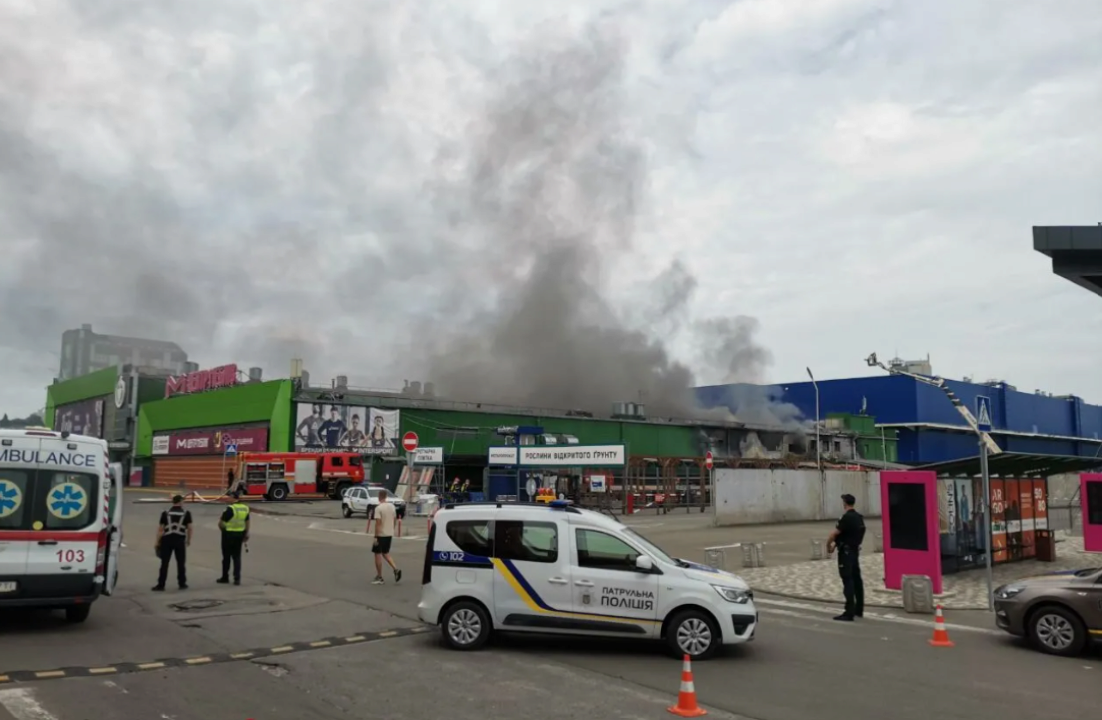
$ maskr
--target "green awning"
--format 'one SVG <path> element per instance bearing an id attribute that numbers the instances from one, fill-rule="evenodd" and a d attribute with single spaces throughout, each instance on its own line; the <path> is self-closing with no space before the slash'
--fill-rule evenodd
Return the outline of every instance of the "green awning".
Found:
<path id="1" fill-rule="evenodd" d="M 1067 456 L 1063 455 L 1043 455 L 1007 452 L 988 456 L 989 474 L 994 477 L 1046 477 L 1066 473 L 1086 472 L 1102 467 L 1102 457 Z M 981 474 L 979 455 L 972 457 L 968 457 L 916 467 L 915 470 L 929 470 L 945 476 L 975 476 Z"/>

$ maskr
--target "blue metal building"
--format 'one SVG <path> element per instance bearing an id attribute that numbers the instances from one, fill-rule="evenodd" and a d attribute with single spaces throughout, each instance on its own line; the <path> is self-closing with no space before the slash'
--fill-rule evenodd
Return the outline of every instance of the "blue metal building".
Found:
<path id="1" fill-rule="evenodd" d="M 882 375 L 873 377 L 818 381 L 820 418 L 832 412 L 863 413 L 875 417 L 878 426 L 899 430 L 898 461 L 908 464 L 926 464 L 972 456 L 978 453 L 976 437 L 942 391 L 903 375 Z M 976 396 L 987 396 L 990 401 L 994 438 L 1004 452 L 1102 457 L 1102 406 L 1090 405 L 1073 396 L 1054 397 L 1017 391 L 1004 384 L 994 386 L 949 380 L 948 385 L 969 408 L 974 408 Z M 739 401 L 751 388 L 767 394 L 771 400 L 795 405 L 807 419 L 815 420 L 816 394 L 813 383 L 805 381 L 771 386 L 726 385 L 699 387 L 696 391 L 699 402 L 706 407 L 726 407 L 737 414 Z"/>

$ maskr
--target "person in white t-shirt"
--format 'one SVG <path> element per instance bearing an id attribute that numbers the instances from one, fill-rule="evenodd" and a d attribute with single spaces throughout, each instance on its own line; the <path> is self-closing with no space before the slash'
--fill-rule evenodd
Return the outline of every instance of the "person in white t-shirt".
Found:
<path id="1" fill-rule="evenodd" d="M 394 579 L 396 583 L 400 581 L 402 573 L 396 566 L 390 555 L 391 546 L 395 531 L 397 513 L 394 505 L 387 501 L 388 494 L 387 490 L 379 490 L 379 501 L 374 514 L 374 523 L 375 527 L 373 548 L 376 575 L 373 584 L 380 585 L 384 583 L 382 575 L 382 563 L 384 559 L 394 573 Z M 370 530 L 371 523 L 369 519 L 368 529 Z"/>

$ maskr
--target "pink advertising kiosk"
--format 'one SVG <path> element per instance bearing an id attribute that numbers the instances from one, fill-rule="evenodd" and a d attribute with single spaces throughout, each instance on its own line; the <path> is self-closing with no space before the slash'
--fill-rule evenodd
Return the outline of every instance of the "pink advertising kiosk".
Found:
<path id="1" fill-rule="evenodd" d="M 1081 486 L 1080 490 L 1084 549 L 1089 552 L 1102 552 L 1102 474 L 1096 473 L 1081 474 Z"/>
<path id="2" fill-rule="evenodd" d="M 903 575 L 924 575 L 931 579 L 933 594 L 938 595 L 943 592 L 939 527 L 939 509 L 937 497 L 937 474 L 931 471 L 885 471 L 880 473 L 884 563 L 884 580 L 886 589 L 901 590 Z"/>

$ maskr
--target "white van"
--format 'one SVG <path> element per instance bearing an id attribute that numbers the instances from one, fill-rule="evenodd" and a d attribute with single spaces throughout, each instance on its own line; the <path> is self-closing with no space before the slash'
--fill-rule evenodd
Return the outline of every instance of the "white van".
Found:
<path id="1" fill-rule="evenodd" d="M 672 557 L 612 517 L 571 506 L 568 501 L 554 501 L 548 505 L 508 503 L 475 503 L 449 505 L 437 513 L 430 531 L 424 564 L 419 616 L 423 622 L 440 625 L 445 643 L 457 650 L 473 650 L 484 646 L 492 631 L 663 639 L 674 654 L 705 660 L 724 646 L 752 641 L 759 619 L 749 587 L 739 576 Z"/>
<path id="2" fill-rule="evenodd" d="M 102 594 L 111 595 L 117 582 L 123 505 L 121 466 L 109 464 L 106 440 L 40 428 L 0 431 L 0 610 L 11 607 L 64 608 L 67 620 L 76 623 L 87 619 L 92 604 Z"/>

